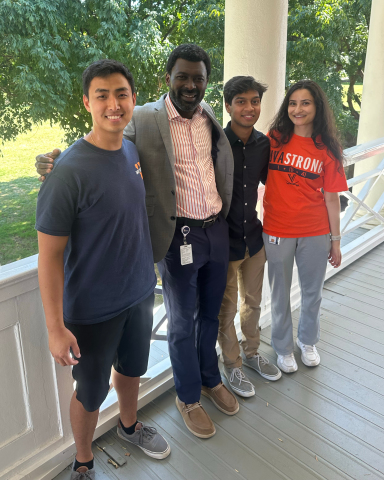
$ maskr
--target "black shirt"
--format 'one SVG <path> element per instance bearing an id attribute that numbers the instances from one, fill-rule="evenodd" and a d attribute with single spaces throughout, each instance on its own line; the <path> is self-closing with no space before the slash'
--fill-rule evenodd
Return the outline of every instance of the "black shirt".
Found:
<path id="1" fill-rule="evenodd" d="M 258 195 L 257 193 L 259 182 L 265 183 L 267 177 L 270 148 L 269 139 L 262 133 L 254 129 L 245 145 L 232 130 L 230 121 L 224 130 L 232 148 L 234 159 L 234 177 L 232 201 L 227 220 L 229 226 L 230 248 L 230 261 L 234 261 L 244 259 L 247 246 L 251 257 L 263 247 L 262 232 L 262 225 L 257 216 L 256 207 Z"/>

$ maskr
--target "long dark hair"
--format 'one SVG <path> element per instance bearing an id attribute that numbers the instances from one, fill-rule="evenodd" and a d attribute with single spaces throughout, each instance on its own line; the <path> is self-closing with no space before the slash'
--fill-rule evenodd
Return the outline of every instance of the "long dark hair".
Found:
<path id="1" fill-rule="evenodd" d="M 316 112 L 313 124 L 313 131 L 311 137 L 317 149 L 326 149 L 334 158 L 339 164 L 339 171 L 343 169 L 344 158 L 341 144 L 338 135 L 333 114 L 331 110 L 326 96 L 324 92 L 316 82 L 309 80 L 301 80 L 290 87 L 276 116 L 271 124 L 269 134 L 271 138 L 277 146 L 288 143 L 292 137 L 294 130 L 294 125 L 288 115 L 288 110 L 289 100 L 291 96 L 296 90 L 307 89 L 315 100 Z"/>

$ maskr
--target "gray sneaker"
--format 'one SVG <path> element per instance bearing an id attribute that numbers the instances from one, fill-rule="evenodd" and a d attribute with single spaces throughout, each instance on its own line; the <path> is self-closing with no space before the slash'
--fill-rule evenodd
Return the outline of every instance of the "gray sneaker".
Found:
<path id="1" fill-rule="evenodd" d="M 164 437 L 157 432 L 156 428 L 147 426 L 141 422 L 141 428 L 135 431 L 132 435 L 128 435 L 121 427 L 120 420 L 117 427 L 117 433 L 120 438 L 137 446 L 146 454 L 151 457 L 157 459 L 164 459 L 171 453 L 171 449 L 168 443 L 164 438 Z"/>
<path id="2" fill-rule="evenodd" d="M 72 468 L 70 480 L 95 480 L 95 468 L 90 469 L 92 470 L 87 469 L 87 467 L 81 467 L 76 471 L 73 470 L 73 468 L 75 463 L 75 459 Z"/>
<path id="3" fill-rule="evenodd" d="M 273 364 L 269 364 L 269 360 L 259 354 L 252 356 L 254 357 L 247 358 L 242 349 L 241 354 L 243 360 L 243 364 L 253 369 L 266 379 L 271 381 L 275 381 L 281 378 L 281 372 L 279 368 Z"/>
<path id="4" fill-rule="evenodd" d="M 228 381 L 229 384 L 234 393 L 240 396 L 245 397 L 250 397 L 255 395 L 255 390 L 253 385 L 242 370 L 241 368 L 227 368 L 224 364 L 223 372 Z"/>

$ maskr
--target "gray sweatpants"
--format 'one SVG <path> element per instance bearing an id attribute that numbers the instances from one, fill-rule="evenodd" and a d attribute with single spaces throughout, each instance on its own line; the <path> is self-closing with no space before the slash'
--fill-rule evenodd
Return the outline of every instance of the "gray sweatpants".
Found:
<path id="1" fill-rule="evenodd" d="M 302 343 L 310 345 L 316 344 L 320 337 L 320 307 L 322 296 L 322 291 L 327 265 L 327 258 L 331 247 L 331 243 L 329 234 L 319 236 L 295 238 L 279 238 L 279 244 L 273 244 L 269 242 L 269 235 L 262 233 L 267 257 L 269 281 L 271 290 L 272 333 L 271 338 L 273 347 L 277 354 L 286 355 L 294 352 L 293 331 L 290 301 L 290 293 L 294 261 L 296 260 L 301 291 L 301 310 L 298 329 L 298 337 Z"/>

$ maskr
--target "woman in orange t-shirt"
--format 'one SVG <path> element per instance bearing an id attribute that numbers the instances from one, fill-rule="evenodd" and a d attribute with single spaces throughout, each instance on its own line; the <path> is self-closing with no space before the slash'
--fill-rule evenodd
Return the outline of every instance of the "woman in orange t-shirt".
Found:
<path id="1" fill-rule="evenodd" d="M 294 260 L 297 264 L 302 297 L 296 344 L 301 348 L 301 359 L 306 366 L 317 366 L 321 361 L 315 345 L 320 337 L 320 311 L 321 295 L 328 261 L 336 268 L 341 265 L 340 234 L 340 205 L 338 193 L 348 189 L 343 168 L 343 152 L 337 137 L 334 119 L 324 92 L 314 81 L 302 80 L 290 88 L 270 129 L 269 135 L 271 143 L 270 159 L 264 201 L 263 237 L 267 258 L 272 301 L 272 345 L 278 355 L 277 364 L 285 372 L 294 372 L 298 369 L 294 355 L 293 329 L 290 304 L 290 293 Z"/>

